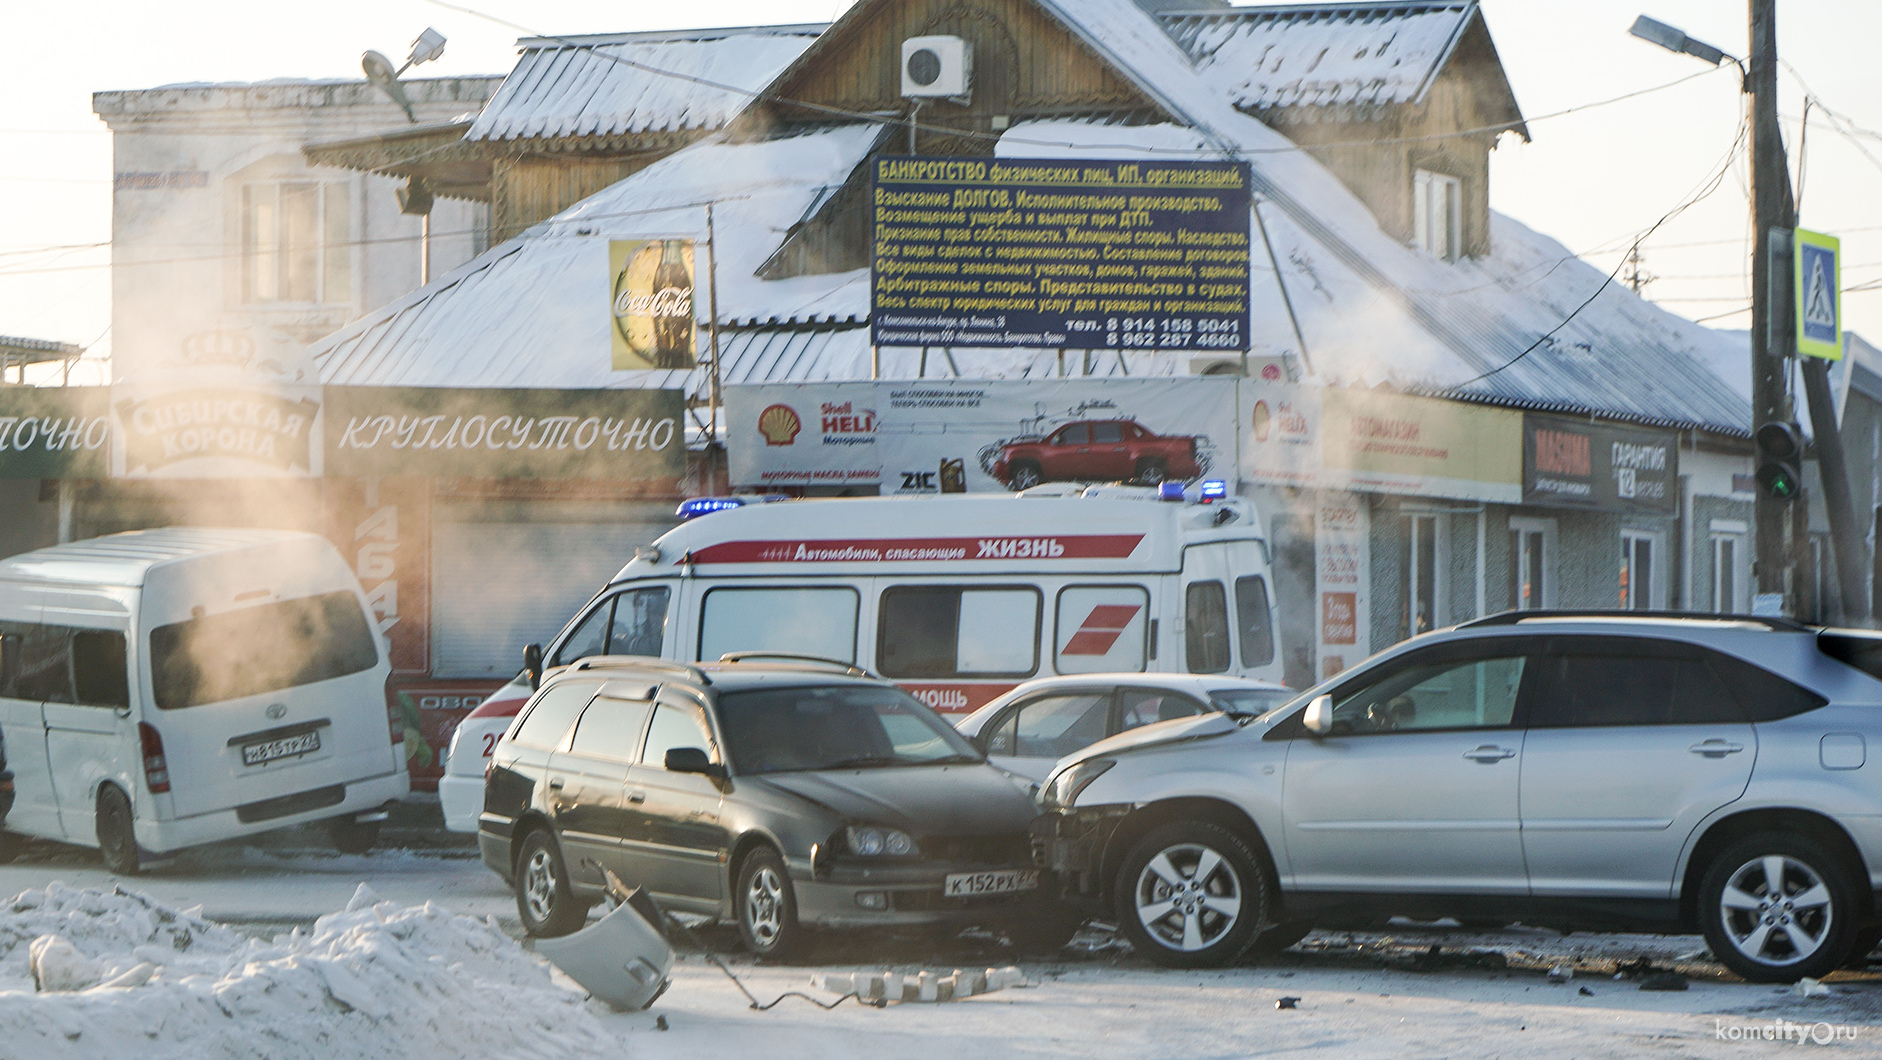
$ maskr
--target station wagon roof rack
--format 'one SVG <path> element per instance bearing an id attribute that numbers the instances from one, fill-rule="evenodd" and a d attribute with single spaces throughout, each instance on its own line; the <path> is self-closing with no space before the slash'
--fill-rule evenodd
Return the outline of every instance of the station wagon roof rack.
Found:
<path id="1" fill-rule="evenodd" d="M 620 669 L 652 670 L 681 675 L 697 683 L 707 685 L 713 684 L 710 678 L 699 666 L 644 656 L 594 656 L 581 659 L 572 666 L 573 670 Z"/>
<path id="2" fill-rule="evenodd" d="M 1456 628 L 1463 629 L 1513 625 L 1532 619 L 1692 619 L 1760 625 L 1780 632 L 1810 632 L 1812 628 L 1785 617 L 1742 614 L 1662 610 L 1572 609 L 1537 609 L 1533 610 L 1509 610 L 1459 624 Z"/>
<path id="3" fill-rule="evenodd" d="M 833 669 L 854 677 L 875 677 L 864 668 L 835 659 L 810 654 L 772 651 L 741 651 L 723 654 L 718 661 L 723 664 L 736 664 L 769 660 Z"/>

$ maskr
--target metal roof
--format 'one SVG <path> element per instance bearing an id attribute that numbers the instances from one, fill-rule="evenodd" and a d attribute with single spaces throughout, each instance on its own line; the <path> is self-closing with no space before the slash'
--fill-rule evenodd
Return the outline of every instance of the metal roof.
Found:
<path id="1" fill-rule="evenodd" d="M 803 52 L 826 27 L 820 24 L 558 38 L 526 38 L 519 62 L 465 135 L 470 142 L 565 137 L 601 137 L 720 128 L 746 106 L 752 97 Z"/>

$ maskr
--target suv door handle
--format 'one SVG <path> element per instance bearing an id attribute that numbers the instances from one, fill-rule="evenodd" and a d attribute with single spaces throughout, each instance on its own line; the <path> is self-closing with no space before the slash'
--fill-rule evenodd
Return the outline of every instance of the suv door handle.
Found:
<path id="1" fill-rule="evenodd" d="M 627 801 L 632 804 L 641 804 L 645 802 L 647 797 L 645 791 L 632 791 L 627 796 Z"/>
<path id="2" fill-rule="evenodd" d="M 1695 744 L 1690 747 L 1688 752 L 1714 758 L 1721 758 L 1727 755 L 1744 751 L 1744 745 L 1717 738 L 1713 738 Z"/>
<path id="3" fill-rule="evenodd" d="M 552 790 L 562 790 L 565 786 L 565 779 L 558 777 L 549 780 L 548 787 Z"/>
<path id="4" fill-rule="evenodd" d="M 1517 754 L 1514 750 L 1493 745 L 1483 745 L 1463 753 L 1463 757 L 1469 758 L 1479 762 L 1490 763 L 1513 757 Z"/>

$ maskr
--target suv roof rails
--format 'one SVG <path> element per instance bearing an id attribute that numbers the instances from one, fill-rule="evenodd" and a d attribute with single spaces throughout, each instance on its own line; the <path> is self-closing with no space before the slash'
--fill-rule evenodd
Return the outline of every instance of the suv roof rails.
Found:
<path id="1" fill-rule="evenodd" d="M 698 684 L 712 685 L 710 677 L 698 666 L 645 656 L 593 656 L 584 658 L 574 663 L 571 669 L 577 670 L 612 669 L 616 668 L 660 671 L 666 673 L 682 675 Z"/>
<path id="2" fill-rule="evenodd" d="M 1651 619 L 1690 619 L 1757 624 L 1780 632 L 1809 632 L 1813 629 L 1786 617 L 1727 613 L 1662 610 L 1577 609 L 1536 609 L 1532 610 L 1508 610 L 1460 624 L 1454 628 L 1463 629 L 1513 625 L 1531 619 L 1574 619 L 1581 618 L 1614 619 L 1638 618 Z"/>
<path id="3" fill-rule="evenodd" d="M 736 664 L 766 660 L 773 660 L 816 667 L 831 668 L 853 677 L 875 677 L 870 672 L 861 667 L 835 659 L 810 654 L 774 651 L 740 651 L 723 654 L 718 661 L 723 664 Z"/>

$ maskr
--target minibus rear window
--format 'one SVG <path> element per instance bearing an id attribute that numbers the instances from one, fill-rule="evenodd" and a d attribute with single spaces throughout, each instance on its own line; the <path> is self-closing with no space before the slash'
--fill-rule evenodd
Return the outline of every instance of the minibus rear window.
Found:
<path id="1" fill-rule="evenodd" d="M 194 618 L 151 630 L 150 645 L 154 698 L 159 709 L 170 710 L 243 698 L 363 672 L 375 666 L 379 658 L 373 635 L 354 593 L 342 591 Z"/>

